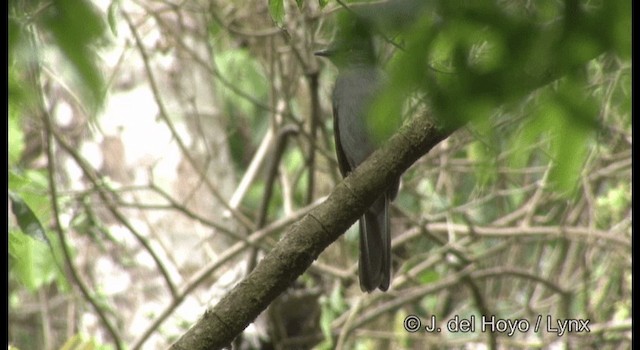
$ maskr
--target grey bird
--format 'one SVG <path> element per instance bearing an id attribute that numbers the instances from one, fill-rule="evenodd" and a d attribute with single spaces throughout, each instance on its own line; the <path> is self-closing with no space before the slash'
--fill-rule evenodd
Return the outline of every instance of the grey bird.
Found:
<path id="1" fill-rule="evenodd" d="M 366 36 L 336 42 L 327 49 L 314 54 L 329 58 L 338 68 L 339 72 L 332 95 L 334 132 L 338 164 L 341 174 L 345 177 L 360 164 L 375 150 L 376 146 L 367 124 L 367 115 L 371 102 L 381 87 L 385 75 L 376 65 L 375 53 L 370 37 Z M 399 181 L 395 181 L 367 210 L 359 220 L 360 240 L 359 275 L 362 291 L 370 292 L 378 288 L 384 292 L 388 289 L 391 277 L 391 245 L 389 221 L 389 205 L 396 195 Z"/>

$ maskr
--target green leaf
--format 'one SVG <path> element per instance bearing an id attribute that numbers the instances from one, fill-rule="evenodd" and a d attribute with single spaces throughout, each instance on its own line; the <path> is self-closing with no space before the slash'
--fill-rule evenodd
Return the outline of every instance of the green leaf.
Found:
<path id="1" fill-rule="evenodd" d="M 32 210 L 19 195 L 11 192 L 9 192 L 9 198 L 10 196 L 12 210 L 17 220 L 19 226 L 23 233 L 50 246 L 50 243 L 45 233 L 45 231 L 42 225 Z"/>
<path id="2" fill-rule="evenodd" d="M 416 87 L 424 79 L 425 63 L 423 51 L 424 44 L 429 41 L 430 21 L 426 19 L 415 24 L 415 28 L 406 34 L 408 41 L 405 53 L 399 54 L 390 61 L 388 66 L 389 80 L 385 87 L 372 103 L 371 110 L 369 114 L 368 124 L 377 142 L 385 141 L 393 134 L 402 123 L 403 108 L 408 96 L 415 96 Z"/>
<path id="3" fill-rule="evenodd" d="M 31 181 L 27 177 L 17 173 L 11 169 L 9 171 L 9 186 L 8 186 L 10 190 L 18 190 L 23 187 L 28 185 Z"/>
<path id="4" fill-rule="evenodd" d="M 107 21 L 110 29 L 113 35 L 116 36 L 118 35 L 117 26 L 117 20 L 116 15 L 120 8 L 120 2 L 118 1 L 112 1 L 108 7 L 107 14 Z"/>
<path id="5" fill-rule="evenodd" d="M 30 291 L 33 292 L 42 286 L 54 280 L 58 276 L 56 264 L 51 254 L 51 250 L 44 244 L 40 241 L 20 233 L 15 230 L 9 230 L 9 263 L 11 274 Z"/>
<path id="6" fill-rule="evenodd" d="M 103 38 L 106 27 L 102 17 L 96 12 L 91 3 L 85 0 L 60 0 L 52 2 L 44 15 L 41 24 L 43 28 L 51 34 L 60 50 L 70 62 L 82 86 L 82 91 L 89 106 L 94 107 L 99 105 L 103 99 L 103 78 L 97 65 L 98 59 L 95 53 L 95 48 Z"/>
<path id="7" fill-rule="evenodd" d="M 550 173 L 551 184 L 555 185 L 557 190 L 561 193 L 569 194 L 575 190 L 580 182 L 583 164 L 586 159 L 588 134 L 584 128 L 580 128 L 570 124 L 568 120 L 564 119 L 558 123 L 558 134 L 553 140 L 555 159 L 554 165 Z"/>
<path id="8" fill-rule="evenodd" d="M 278 27 L 281 27 L 283 24 L 285 12 L 284 5 L 284 0 L 269 0 L 268 5 L 269 11 L 272 18 Z"/>
<path id="9" fill-rule="evenodd" d="M 418 277 L 418 279 L 422 285 L 427 284 L 433 283 L 437 281 L 441 278 L 439 274 L 434 270 L 425 270 L 425 271 L 421 273 Z"/>
<path id="10" fill-rule="evenodd" d="M 20 26 L 18 22 L 14 16 L 8 16 L 8 42 L 10 50 L 8 50 L 10 65 L 15 53 L 15 49 L 24 39 L 23 33 Z"/>
<path id="11" fill-rule="evenodd" d="M 20 114 L 19 108 L 10 98 L 9 105 L 8 137 L 8 144 L 9 164 L 16 164 L 19 160 L 23 152 L 25 146 L 24 135 L 20 125 Z"/>
<path id="12" fill-rule="evenodd" d="M 467 157 L 475 166 L 475 173 L 477 185 L 481 187 L 485 186 L 491 183 L 495 180 L 497 175 L 494 160 L 494 156 L 490 151 L 486 143 L 482 141 L 477 141 L 472 143 L 471 143 L 467 149 Z"/>
<path id="13" fill-rule="evenodd" d="M 569 195 L 578 187 L 582 173 L 582 169 L 588 153 L 590 139 L 599 127 L 597 120 L 598 108 L 591 99 L 585 97 L 583 92 L 588 83 L 579 77 L 570 76 L 556 83 L 558 87 L 553 96 L 552 104 L 557 108 L 556 119 L 551 122 L 556 125 L 555 136 L 552 140 L 552 151 L 555 158 L 554 166 L 551 171 L 550 176 L 551 184 L 556 185 L 559 192 Z"/>

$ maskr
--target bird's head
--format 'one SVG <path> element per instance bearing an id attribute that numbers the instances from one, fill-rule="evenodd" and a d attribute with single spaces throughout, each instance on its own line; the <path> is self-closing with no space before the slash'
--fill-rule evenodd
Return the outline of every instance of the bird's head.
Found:
<path id="1" fill-rule="evenodd" d="M 351 65 L 375 64 L 376 57 L 372 39 L 371 31 L 369 27 L 361 23 L 345 27 L 342 26 L 335 39 L 326 49 L 314 52 L 315 55 L 329 58 L 338 68 L 347 67 Z"/>

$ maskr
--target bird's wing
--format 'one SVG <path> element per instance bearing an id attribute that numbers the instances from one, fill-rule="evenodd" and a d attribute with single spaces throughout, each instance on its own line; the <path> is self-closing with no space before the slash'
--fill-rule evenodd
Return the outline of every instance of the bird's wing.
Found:
<path id="1" fill-rule="evenodd" d="M 346 177 L 351 170 L 352 170 L 348 162 L 341 143 L 340 138 L 340 133 L 338 119 L 338 107 L 334 100 L 333 109 L 334 136 L 335 142 L 336 152 L 339 169 L 343 177 Z"/>

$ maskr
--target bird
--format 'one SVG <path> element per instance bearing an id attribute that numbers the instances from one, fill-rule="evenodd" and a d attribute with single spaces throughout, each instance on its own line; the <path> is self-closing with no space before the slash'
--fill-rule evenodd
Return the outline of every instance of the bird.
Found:
<path id="1" fill-rule="evenodd" d="M 382 87 L 385 79 L 384 73 L 377 65 L 372 39 L 369 35 L 350 35 L 331 44 L 327 49 L 315 52 L 315 55 L 328 58 L 339 70 L 333 89 L 332 98 L 334 132 L 337 160 L 341 175 L 345 177 L 366 159 L 377 148 L 373 136 L 367 126 L 367 114 L 373 100 Z M 391 277 L 391 241 L 389 217 L 389 205 L 398 192 L 399 178 L 385 190 L 364 213 L 359 220 L 359 244 L 360 248 L 359 265 L 359 278 L 361 291 L 371 292 L 377 289 L 385 291 L 389 288 Z"/>

